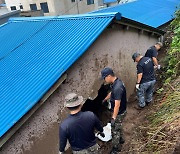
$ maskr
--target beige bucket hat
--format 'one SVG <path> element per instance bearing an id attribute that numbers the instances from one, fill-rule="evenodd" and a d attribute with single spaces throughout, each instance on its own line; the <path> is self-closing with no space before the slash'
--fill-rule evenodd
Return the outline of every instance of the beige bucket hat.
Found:
<path id="1" fill-rule="evenodd" d="M 75 107 L 82 104 L 83 102 L 83 97 L 82 96 L 78 96 L 78 95 L 74 93 L 72 93 L 68 94 L 65 98 L 65 104 L 64 102 L 66 108 L 67 107 Z"/>

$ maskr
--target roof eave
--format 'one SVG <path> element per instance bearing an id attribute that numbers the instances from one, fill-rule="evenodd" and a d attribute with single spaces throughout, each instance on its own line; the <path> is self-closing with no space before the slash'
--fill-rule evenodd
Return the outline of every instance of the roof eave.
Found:
<path id="1" fill-rule="evenodd" d="M 138 29 L 143 30 L 149 32 L 151 32 L 155 34 L 160 35 L 160 36 L 165 34 L 165 31 L 152 27 L 141 23 L 124 17 L 121 17 L 121 20 L 117 21 L 116 19 L 115 21 L 116 23 L 121 24 L 132 27 Z"/>

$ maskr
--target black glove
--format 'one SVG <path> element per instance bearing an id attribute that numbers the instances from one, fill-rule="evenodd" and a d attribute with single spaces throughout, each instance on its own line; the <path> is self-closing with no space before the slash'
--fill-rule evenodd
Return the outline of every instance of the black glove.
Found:
<path id="1" fill-rule="evenodd" d="M 102 132 L 99 132 L 100 136 L 104 138 L 105 136 L 106 135 Z"/>
<path id="2" fill-rule="evenodd" d="M 111 126 L 114 127 L 115 125 L 115 119 L 113 117 L 111 120 Z"/>

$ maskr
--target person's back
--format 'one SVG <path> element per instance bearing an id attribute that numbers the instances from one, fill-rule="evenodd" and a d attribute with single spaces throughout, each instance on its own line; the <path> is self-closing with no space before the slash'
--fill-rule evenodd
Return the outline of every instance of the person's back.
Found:
<path id="1" fill-rule="evenodd" d="M 152 59 L 155 66 L 159 69 L 160 69 L 160 65 L 158 64 L 157 55 L 158 57 L 158 52 L 161 48 L 163 45 L 161 42 L 157 42 L 154 46 L 152 46 L 146 51 L 145 56 L 146 57 L 148 57 Z"/>
<path id="2" fill-rule="evenodd" d="M 140 61 L 139 61 L 137 65 L 137 69 L 138 73 L 143 73 L 142 78 L 140 83 L 144 83 L 150 81 L 155 80 L 154 71 L 154 66 L 151 58 L 147 57 L 142 57 Z"/>
<path id="3" fill-rule="evenodd" d="M 154 46 L 150 47 L 147 51 L 146 50 L 145 57 L 148 57 L 152 59 L 153 57 L 157 57 L 158 53 L 156 48 L 154 47 L 156 46 Z"/>
<path id="4" fill-rule="evenodd" d="M 95 136 L 94 131 L 95 128 L 102 132 L 103 130 L 98 119 L 97 118 L 94 114 L 94 113 L 87 111 L 89 112 L 79 112 L 75 114 L 69 116 L 66 120 L 64 120 L 60 127 L 60 131 L 61 141 L 59 142 L 64 143 L 63 139 L 68 139 L 73 151 L 78 151 L 89 148 L 90 147 L 96 144 L 96 140 Z M 61 144 L 61 146 L 64 147 L 64 146 L 65 145 Z"/>
<path id="5" fill-rule="evenodd" d="M 135 52 L 132 56 L 132 60 L 133 58 L 134 62 L 137 62 L 137 77 L 136 86 L 138 101 L 138 107 L 137 105 L 136 109 L 140 110 L 146 106 L 152 101 L 153 97 L 153 91 L 155 82 L 156 82 L 154 74 L 154 66 L 151 58 L 147 57 L 144 57 L 140 55 L 142 54 Z"/>

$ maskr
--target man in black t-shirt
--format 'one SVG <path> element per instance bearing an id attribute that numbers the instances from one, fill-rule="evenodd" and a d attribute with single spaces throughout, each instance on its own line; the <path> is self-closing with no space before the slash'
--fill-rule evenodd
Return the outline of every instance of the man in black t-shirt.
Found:
<path id="1" fill-rule="evenodd" d="M 125 143 L 124 142 L 122 130 L 122 121 L 124 118 L 126 114 L 126 105 L 127 101 L 126 94 L 126 90 L 124 85 L 122 81 L 116 77 L 112 69 L 107 67 L 108 68 L 104 68 L 101 72 L 102 79 L 103 79 L 112 86 L 112 90 L 111 91 L 103 101 L 104 102 L 110 99 L 112 115 L 111 119 L 112 133 L 112 143 L 113 147 L 111 153 L 115 153 L 120 152 L 121 148 L 121 144 Z"/>
<path id="2" fill-rule="evenodd" d="M 164 45 L 160 42 L 157 42 L 156 44 L 148 49 L 145 54 L 145 57 L 148 57 L 152 59 L 155 66 L 155 68 L 160 69 L 160 64 L 159 66 L 157 58 L 158 54 L 158 49 L 159 51 L 162 47 Z"/>
<path id="3" fill-rule="evenodd" d="M 70 144 L 73 151 L 73 154 L 85 154 L 83 153 L 90 154 L 95 154 L 99 153 L 98 148 L 99 150 L 99 146 L 96 142 L 94 131 L 95 127 L 99 132 L 99 134 L 103 137 L 104 137 L 103 128 L 99 120 L 93 112 L 88 112 L 90 111 L 85 112 L 81 112 L 81 106 L 83 102 L 83 97 L 78 95 L 74 93 L 70 93 L 65 97 L 65 101 L 66 99 L 65 105 L 68 109 L 70 113 L 70 114 L 61 124 L 59 128 L 59 140 L 60 138 L 59 147 L 59 154 L 63 154 L 68 140 Z"/>
<path id="4" fill-rule="evenodd" d="M 156 81 L 155 79 L 154 70 L 154 66 L 151 58 L 147 57 L 144 57 L 139 54 L 137 52 L 132 55 L 132 60 L 133 58 L 134 62 L 137 62 L 137 80 L 136 84 L 137 94 L 139 102 L 138 110 L 139 109 L 141 109 L 145 107 L 145 105 L 147 105 L 152 101 L 154 85 Z"/>

